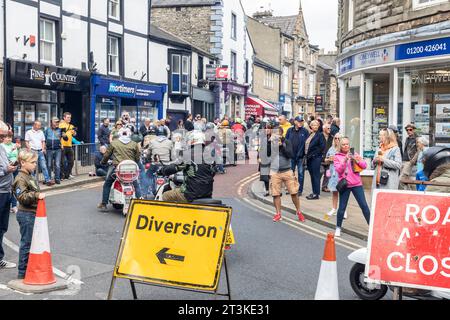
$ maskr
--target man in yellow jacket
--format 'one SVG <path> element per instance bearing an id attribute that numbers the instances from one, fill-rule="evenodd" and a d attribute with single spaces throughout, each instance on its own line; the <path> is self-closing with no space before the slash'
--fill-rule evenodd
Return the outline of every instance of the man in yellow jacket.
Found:
<path id="1" fill-rule="evenodd" d="M 72 115 L 68 112 L 63 114 L 63 119 L 60 124 L 59 127 L 62 133 L 61 143 L 62 147 L 62 155 L 61 159 L 62 163 L 61 168 L 61 179 L 70 179 L 70 177 L 74 163 L 74 151 L 72 148 L 72 139 L 76 134 L 76 130 L 75 126 L 71 124 L 71 119 Z M 66 160 L 68 165 L 64 165 Z"/>
<path id="2" fill-rule="evenodd" d="M 283 128 L 283 136 L 285 139 L 288 129 L 292 127 L 292 125 L 287 119 L 285 115 L 280 115 L 279 118 L 279 123 L 281 128 Z"/>

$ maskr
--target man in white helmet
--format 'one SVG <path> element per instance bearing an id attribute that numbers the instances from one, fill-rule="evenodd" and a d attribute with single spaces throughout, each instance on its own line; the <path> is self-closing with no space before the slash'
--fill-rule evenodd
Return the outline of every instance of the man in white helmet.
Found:
<path id="1" fill-rule="evenodd" d="M 119 138 L 112 141 L 103 157 L 101 164 L 106 165 L 111 158 L 112 160 L 112 164 L 109 168 L 103 188 L 102 202 L 97 207 L 101 210 L 106 210 L 109 199 L 110 190 L 114 181 L 113 174 L 118 164 L 125 160 L 133 160 L 137 165 L 140 161 L 140 153 L 139 144 L 131 140 L 132 133 L 129 128 L 122 128 L 119 132 Z M 134 181 L 134 186 L 137 198 L 141 197 L 138 181 Z"/>

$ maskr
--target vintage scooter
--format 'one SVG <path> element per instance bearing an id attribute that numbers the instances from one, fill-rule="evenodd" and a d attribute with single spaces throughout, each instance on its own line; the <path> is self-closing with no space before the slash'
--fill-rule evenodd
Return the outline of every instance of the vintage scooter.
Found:
<path id="1" fill-rule="evenodd" d="M 138 180 L 140 171 L 138 165 L 134 161 L 130 160 L 126 160 L 119 163 L 113 176 L 115 180 L 111 188 L 109 200 L 113 207 L 118 210 L 122 210 L 124 216 L 128 215 L 127 214 L 131 199 L 135 198 L 135 189 L 133 183 Z"/>
<path id="2" fill-rule="evenodd" d="M 355 263 L 350 272 L 350 283 L 353 290 L 360 299 L 365 300 L 378 300 L 383 298 L 386 294 L 388 289 L 394 292 L 394 287 L 385 285 L 367 283 L 365 280 L 365 264 L 367 260 L 367 248 L 361 248 L 351 253 L 348 257 L 349 260 Z M 446 300 L 450 299 L 450 292 L 424 290 L 420 290 L 407 288 L 403 288 L 403 295 L 410 298 L 421 300 Z"/>

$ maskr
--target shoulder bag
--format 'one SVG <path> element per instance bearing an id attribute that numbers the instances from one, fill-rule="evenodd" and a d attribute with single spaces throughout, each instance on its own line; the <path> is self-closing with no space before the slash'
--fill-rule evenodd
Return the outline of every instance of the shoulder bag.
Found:
<path id="1" fill-rule="evenodd" d="M 347 190 L 348 186 L 347 176 L 348 174 L 348 164 L 346 159 L 345 164 L 346 168 L 345 170 L 344 177 L 340 180 L 336 186 L 337 191 L 340 193 L 341 193 Z"/>

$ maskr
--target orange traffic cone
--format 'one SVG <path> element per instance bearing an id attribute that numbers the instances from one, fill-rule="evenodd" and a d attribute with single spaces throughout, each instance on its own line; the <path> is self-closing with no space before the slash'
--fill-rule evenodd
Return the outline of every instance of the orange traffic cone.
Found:
<path id="1" fill-rule="evenodd" d="M 29 255 L 28 265 L 23 283 L 29 285 L 47 285 L 56 283 L 56 279 L 53 273 L 52 260 L 50 250 L 48 227 L 45 204 L 45 200 L 39 200 L 38 203 L 34 227 L 33 231 L 32 242 Z"/>
<path id="2" fill-rule="evenodd" d="M 337 268 L 334 234 L 328 233 L 324 253 L 321 265 L 318 283 L 315 296 L 315 300 L 339 300 Z"/>

